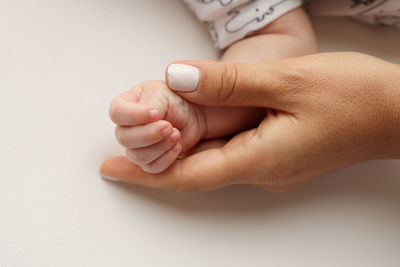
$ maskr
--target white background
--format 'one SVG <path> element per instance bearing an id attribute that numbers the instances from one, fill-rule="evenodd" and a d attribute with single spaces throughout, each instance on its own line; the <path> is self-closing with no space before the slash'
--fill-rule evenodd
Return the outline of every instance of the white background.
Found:
<path id="1" fill-rule="evenodd" d="M 111 99 L 131 86 L 146 79 L 162 79 L 165 66 L 172 61 L 182 59 L 216 59 L 218 55 L 204 26 L 196 21 L 181 2 L 176 0 L 72 0 L 68 1 L 46 0 L 0 0 L 0 266 L 283 266 L 400 266 L 400 161 L 370 162 L 349 168 L 323 178 L 289 194 L 277 194 L 246 186 L 237 186 L 206 193 L 184 194 L 124 185 L 100 180 L 98 172 L 99 164 L 107 158 L 124 152 L 114 139 L 112 126 L 107 113 Z M 344 19 L 313 19 L 323 51 L 355 50 L 369 53 L 400 64 L 400 32 L 391 29 L 375 28 Z"/>

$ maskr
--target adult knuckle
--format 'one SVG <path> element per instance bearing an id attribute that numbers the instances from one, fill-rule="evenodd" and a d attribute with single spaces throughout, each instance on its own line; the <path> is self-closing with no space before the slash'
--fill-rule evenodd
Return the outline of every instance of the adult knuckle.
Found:
<path id="1" fill-rule="evenodd" d="M 300 185 L 299 181 L 303 180 L 307 175 L 303 168 L 299 168 L 295 166 L 288 166 L 285 164 L 276 163 L 273 167 L 271 167 L 266 176 L 263 183 L 266 189 L 273 192 L 282 193 L 286 193 L 292 191 Z"/>
<path id="2" fill-rule="evenodd" d="M 223 62 L 223 74 L 221 75 L 220 84 L 220 89 L 218 93 L 218 98 L 227 102 L 230 102 L 237 88 L 238 72 L 238 70 L 235 64 L 231 64 L 226 62 Z"/>
<path id="3" fill-rule="evenodd" d="M 262 184 L 267 187 L 270 188 L 280 188 L 285 186 L 288 179 L 288 173 L 290 172 L 290 168 L 283 163 L 282 162 L 282 157 L 277 156 L 275 159 L 271 159 L 268 167 L 264 172 L 262 176 L 261 174 L 256 182 L 259 184 Z"/>
<path id="4" fill-rule="evenodd" d="M 280 69 L 279 70 L 278 78 L 281 84 L 281 87 L 279 91 L 281 95 L 295 95 L 302 91 L 310 86 L 309 81 L 309 76 L 310 78 L 309 72 L 310 72 L 309 68 L 303 65 L 299 65 L 296 61 L 292 60 L 288 60 L 280 63 L 279 62 L 280 66 L 276 69 Z"/>

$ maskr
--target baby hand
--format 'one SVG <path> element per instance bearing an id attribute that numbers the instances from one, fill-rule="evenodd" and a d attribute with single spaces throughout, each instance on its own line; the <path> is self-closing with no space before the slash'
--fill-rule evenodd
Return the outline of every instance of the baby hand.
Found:
<path id="1" fill-rule="evenodd" d="M 128 91 L 118 96 L 112 101 L 110 109 L 110 116 L 113 122 L 117 124 L 116 131 L 116 137 L 120 144 L 126 148 L 127 157 L 134 163 L 139 165 L 144 171 L 152 173 L 159 173 L 167 169 L 176 159 L 180 153 L 185 152 L 195 145 L 201 138 L 205 130 L 205 124 L 204 113 L 201 107 L 186 101 L 171 91 L 163 81 L 148 81 L 134 87 Z"/>

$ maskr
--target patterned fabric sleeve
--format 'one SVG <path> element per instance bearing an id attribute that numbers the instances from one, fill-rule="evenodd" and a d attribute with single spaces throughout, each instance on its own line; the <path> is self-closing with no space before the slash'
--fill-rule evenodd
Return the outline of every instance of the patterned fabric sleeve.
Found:
<path id="1" fill-rule="evenodd" d="M 298 7 L 302 4 L 302 0 L 184 0 L 200 20 L 207 24 L 216 46 L 221 49 L 223 49 L 253 32 L 260 29 L 274 20 L 293 9 Z"/>
<path id="2" fill-rule="evenodd" d="M 367 23 L 381 25 L 391 26 L 400 28 L 400 0 L 334 0 L 336 1 L 328 0 L 311 0 L 308 4 L 310 13 L 315 15 L 328 16 L 347 16 L 352 17 Z"/>

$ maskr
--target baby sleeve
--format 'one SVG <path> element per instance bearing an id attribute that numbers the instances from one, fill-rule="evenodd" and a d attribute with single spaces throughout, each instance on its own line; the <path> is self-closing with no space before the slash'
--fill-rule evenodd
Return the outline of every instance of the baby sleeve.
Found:
<path id="1" fill-rule="evenodd" d="M 183 0 L 202 22 L 208 25 L 210 33 L 217 48 L 223 49 L 253 32 L 262 28 L 266 25 L 293 9 L 301 6 L 302 0 Z"/>
<path id="2" fill-rule="evenodd" d="M 334 0 L 336 1 L 328 0 L 313 0 L 308 3 L 310 14 L 324 16 L 348 16 L 367 23 L 380 25 L 391 26 L 400 28 L 400 0 Z"/>

